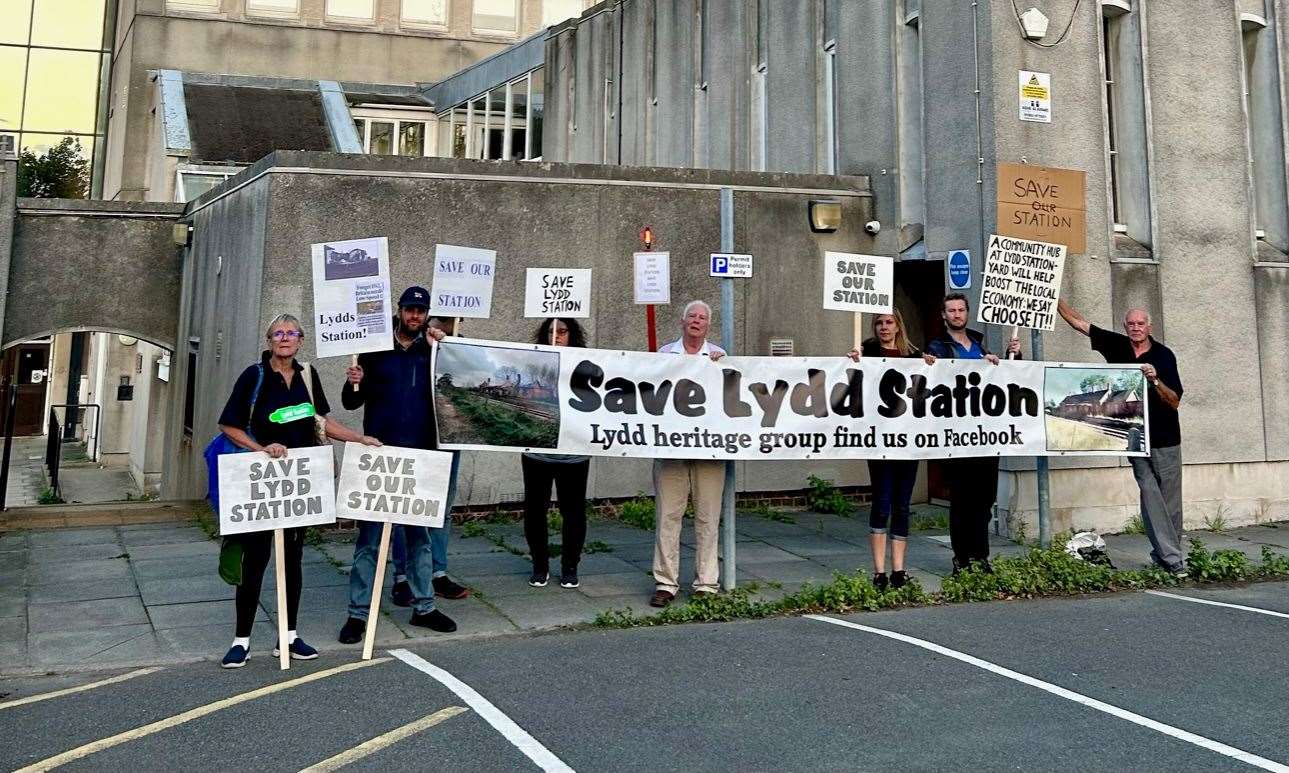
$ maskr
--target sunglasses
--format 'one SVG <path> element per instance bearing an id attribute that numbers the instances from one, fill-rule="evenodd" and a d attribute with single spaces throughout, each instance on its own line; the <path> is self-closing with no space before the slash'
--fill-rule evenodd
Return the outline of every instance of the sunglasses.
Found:
<path id="1" fill-rule="evenodd" d="M 275 340 L 280 340 L 297 339 L 302 337 L 303 333 L 298 330 L 280 330 L 272 332 L 272 338 Z"/>

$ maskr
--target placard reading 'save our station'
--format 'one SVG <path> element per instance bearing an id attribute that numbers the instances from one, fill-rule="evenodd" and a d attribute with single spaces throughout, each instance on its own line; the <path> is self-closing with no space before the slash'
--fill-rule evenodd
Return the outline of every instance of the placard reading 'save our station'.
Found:
<path id="1" fill-rule="evenodd" d="M 219 457 L 218 479 L 220 497 L 219 527 L 221 536 L 332 523 L 336 520 L 334 464 L 331 447 L 291 448 L 284 458 L 273 458 L 264 452 L 225 454 Z"/>
<path id="2" fill-rule="evenodd" d="M 446 500 L 449 487 L 452 455 L 444 452 L 388 446 L 373 447 L 351 442 L 345 445 L 337 497 L 337 516 L 342 518 L 438 528 L 444 525 Z"/>
<path id="3" fill-rule="evenodd" d="M 826 251 L 824 255 L 824 292 L 823 307 L 827 309 L 856 312 L 891 313 L 893 306 L 893 258 L 889 257 Z"/>
<path id="4" fill-rule="evenodd" d="M 436 244 L 431 299 L 429 314 L 442 317 L 483 318 L 490 317 L 495 272 L 496 252 L 491 250 L 440 244 Z"/>

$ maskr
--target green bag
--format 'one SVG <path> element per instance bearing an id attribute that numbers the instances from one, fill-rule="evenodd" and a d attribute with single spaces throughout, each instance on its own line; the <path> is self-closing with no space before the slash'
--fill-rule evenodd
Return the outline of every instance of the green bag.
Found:
<path id="1" fill-rule="evenodd" d="M 243 575 L 242 568 L 244 551 L 242 541 L 236 537 L 222 537 L 219 558 L 219 575 L 222 580 L 231 585 L 237 586 L 241 584 Z"/>

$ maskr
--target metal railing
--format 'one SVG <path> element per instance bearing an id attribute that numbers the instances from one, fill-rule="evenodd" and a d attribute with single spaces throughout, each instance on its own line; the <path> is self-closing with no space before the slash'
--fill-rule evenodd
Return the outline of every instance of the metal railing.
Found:
<path id="1" fill-rule="evenodd" d="M 7 402 L 7 410 L 5 416 L 3 450 L 3 459 L 0 465 L 0 511 L 7 510 L 7 495 L 11 458 L 13 434 L 17 397 L 17 383 L 9 385 L 6 396 Z"/>
<path id="2" fill-rule="evenodd" d="M 58 477 L 61 458 L 61 426 L 58 421 L 54 410 L 51 406 L 49 413 L 47 443 L 46 442 L 45 464 L 49 478 L 49 487 L 55 495 L 59 495 L 59 486 Z"/>

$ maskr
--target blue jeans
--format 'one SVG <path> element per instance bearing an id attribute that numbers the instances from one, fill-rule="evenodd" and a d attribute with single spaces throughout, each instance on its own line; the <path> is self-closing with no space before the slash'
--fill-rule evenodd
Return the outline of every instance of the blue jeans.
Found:
<path id="1" fill-rule="evenodd" d="M 371 602 L 381 533 L 385 524 L 378 522 L 359 521 L 359 528 L 349 579 L 349 617 L 363 620 L 367 619 Z M 392 533 L 400 536 L 410 550 L 404 557 L 408 580 L 413 596 L 413 606 L 416 613 L 425 615 L 434 609 L 434 594 L 432 580 L 431 530 L 424 527 L 394 525 Z"/>
<path id="2" fill-rule="evenodd" d="M 891 460 L 869 459 L 868 463 L 872 488 L 872 507 L 870 517 L 870 532 L 880 534 L 889 531 L 891 539 L 907 539 L 909 531 L 911 510 L 910 501 L 918 470 L 918 460 Z"/>
<path id="3" fill-rule="evenodd" d="M 449 486 L 445 506 L 448 517 L 443 528 L 429 529 L 433 565 L 432 576 L 436 578 L 447 576 L 447 553 L 450 534 L 450 513 L 455 499 L 460 456 L 458 452 L 452 452 L 452 459 Z M 391 554 L 396 576 L 408 576 L 407 550 L 401 530 L 395 529 L 392 536 Z"/>

